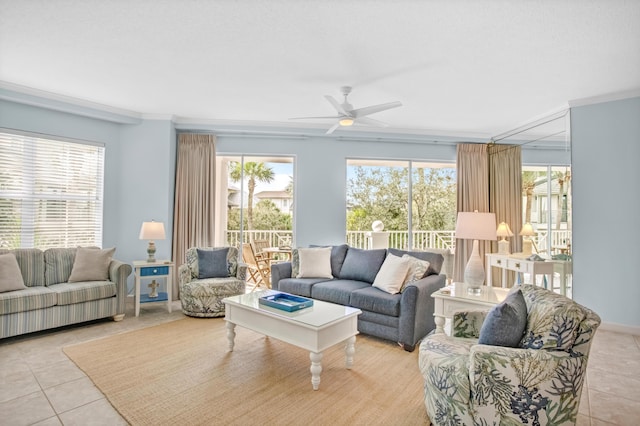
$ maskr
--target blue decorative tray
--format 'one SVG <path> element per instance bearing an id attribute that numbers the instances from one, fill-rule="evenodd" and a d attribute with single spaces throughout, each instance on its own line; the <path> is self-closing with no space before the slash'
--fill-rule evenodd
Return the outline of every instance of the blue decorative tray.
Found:
<path id="1" fill-rule="evenodd" d="M 268 306 L 289 312 L 300 310 L 309 307 L 313 306 L 313 300 L 306 298 L 289 294 L 287 293 L 277 292 L 279 293 L 272 293 L 259 298 L 259 304 Z"/>

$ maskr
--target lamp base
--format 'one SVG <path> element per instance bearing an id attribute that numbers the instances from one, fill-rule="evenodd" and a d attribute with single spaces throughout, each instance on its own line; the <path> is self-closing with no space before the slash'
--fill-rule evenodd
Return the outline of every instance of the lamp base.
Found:
<path id="1" fill-rule="evenodd" d="M 532 242 L 531 240 L 527 238 L 528 239 L 523 239 L 523 243 L 522 254 L 526 257 L 531 256 L 532 254 Z"/>
<path id="2" fill-rule="evenodd" d="M 482 288 L 480 287 L 468 287 L 467 289 L 467 293 L 468 295 L 479 296 L 482 294 Z"/>
<path id="3" fill-rule="evenodd" d="M 505 239 L 503 239 L 498 241 L 498 254 L 504 255 L 508 255 L 510 254 L 509 250 L 510 246 L 510 242 Z"/>
<path id="4" fill-rule="evenodd" d="M 156 247 L 154 242 L 149 240 L 149 244 L 147 249 L 148 257 L 146 261 L 149 263 L 155 263 L 156 261 L 155 255 L 156 251 Z"/>
<path id="5" fill-rule="evenodd" d="M 481 288 L 485 279 L 485 273 L 482 260 L 479 254 L 478 240 L 474 240 L 473 243 L 472 253 L 465 268 L 464 275 L 464 281 L 468 287 L 468 292 L 474 292 L 481 293 Z"/>

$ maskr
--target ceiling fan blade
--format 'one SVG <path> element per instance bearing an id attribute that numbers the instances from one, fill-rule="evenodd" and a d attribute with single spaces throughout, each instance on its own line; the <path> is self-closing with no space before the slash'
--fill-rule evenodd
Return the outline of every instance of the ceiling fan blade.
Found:
<path id="1" fill-rule="evenodd" d="M 329 95 L 325 95 L 325 97 L 330 104 L 341 114 L 346 116 L 350 115 L 336 99 Z"/>
<path id="2" fill-rule="evenodd" d="M 384 122 L 367 117 L 360 117 L 355 120 L 356 125 L 357 124 L 362 124 L 380 127 L 388 127 L 388 124 Z"/>
<path id="3" fill-rule="evenodd" d="M 351 111 L 351 115 L 357 118 L 376 113 L 390 109 L 402 106 L 402 103 L 398 101 L 376 105 L 361 108 Z"/>
<path id="4" fill-rule="evenodd" d="M 318 119 L 338 119 L 343 117 L 338 115 L 337 115 L 335 116 L 322 116 L 302 117 L 297 117 L 289 118 L 289 120 L 299 120 Z"/>
<path id="5" fill-rule="evenodd" d="M 339 127 L 340 127 L 339 121 L 338 123 L 337 123 L 330 128 L 326 133 L 327 134 L 331 134 Z"/>

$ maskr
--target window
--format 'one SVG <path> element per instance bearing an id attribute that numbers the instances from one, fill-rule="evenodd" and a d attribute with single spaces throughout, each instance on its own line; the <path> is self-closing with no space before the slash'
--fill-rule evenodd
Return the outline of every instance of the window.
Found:
<path id="1" fill-rule="evenodd" d="M 238 246 L 241 241 L 245 243 L 257 240 L 267 240 L 270 247 L 279 246 L 289 246 L 293 245 L 294 187 L 294 158 L 290 157 L 242 156 L 231 156 L 217 155 L 217 165 L 220 175 L 217 180 L 218 206 L 226 208 L 226 212 L 221 210 L 218 215 L 218 235 L 225 235 L 225 240 L 218 242 L 225 245 Z"/>
<path id="2" fill-rule="evenodd" d="M 372 229 L 372 221 L 381 220 L 388 235 L 388 243 L 390 247 L 404 249 L 453 248 L 456 211 L 456 174 L 454 165 L 411 161 L 348 159 L 347 164 L 347 243 L 352 246 L 364 248 L 368 247 L 367 236 Z"/>
<path id="3" fill-rule="evenodd" d="M 571 244 L 571 168 L 567 166 L 523 166 L 523 223 L 530 222 L 537 234 L 534 240 L 540 253 L 560 254 L 570 252 Z"/>
<path id="4" fill-rule="evenodd" d="M 0 132 L 0 248 L 37 248 L 89 246 L 102 246 L 104 146 L 83 142 L 76 142 L 47 138 L 32 134 Z"/>

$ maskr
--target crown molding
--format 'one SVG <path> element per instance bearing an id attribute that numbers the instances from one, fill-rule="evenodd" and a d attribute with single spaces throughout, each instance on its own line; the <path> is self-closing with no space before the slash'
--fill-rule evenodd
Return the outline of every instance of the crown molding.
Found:
<path id="1" fill-rule="evenodd" d="M 76 115 L 87 117 L 100 120 L 122 124 L 139 124 L 142 120 L 142 115 L 139 113 L 64 95 L 57 94 L 12 83 L 0 81 L 0 99 L 13 102 Z"/>
<path id="2" fill-rule="evenodd" d="M 202 119 L 183 117 L 177 117 L 174 121 L 177 130 L 188 131 L 206 131 L 215 133 L 220 136 L 243 134 L 248 135 L 264 134 L 269 135 L 297 135 L 303 137 L 323 137 L 335 139 L 362 139 L 382 141 L 395 141 L 402 139 L 417 142 L 431 141 L 438 138 L 445 140 L 450 139 L 483 142 L 488 141 L 490 135 L 486 133 L 424 129 L 412 129 L 388 127 L 384 128 L 378 128 L 355 126 L 341 129 L 330 135 L 326 135 L 328 125 L 311 123 L 301 127 L 299 123 L 285 122 L 267 122 L 261 121 Z"/>
<path id="3" fill-rule="evenodd" d="M 640 88 L 630 90 L 617 92 L 600 95 L 591 97 L 581 98 L 569 101 L 568 104 L 571 107 L 577 107 L 608 102 L 622 100 L 631 98 L 640 97 Z"/>
<path id="4" fill-rule="evenodd" d="M 149 114 L 143 113 L 145 114 L 141 114 L 141 119 L 146 120 L 170 121 L 174 123 L 176 122 L 176 116 L 172 114 Z"/>

